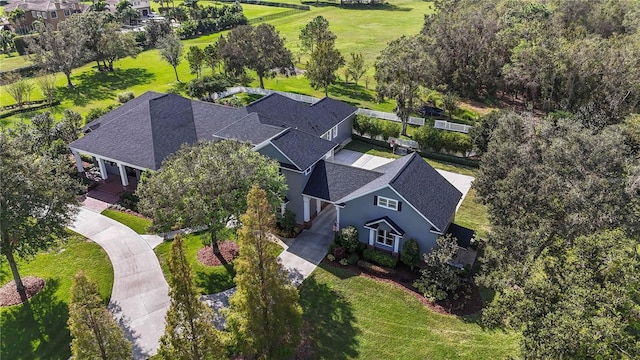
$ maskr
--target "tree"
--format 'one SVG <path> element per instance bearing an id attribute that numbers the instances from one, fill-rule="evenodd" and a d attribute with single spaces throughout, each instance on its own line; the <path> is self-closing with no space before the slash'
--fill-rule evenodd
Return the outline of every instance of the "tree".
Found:
<path id="1" fill-rule="evenodd" d="M 48 73 L 44 72 L 36 80 L 37 84 L 43 95 L 51 106 L 55 99 L 56 87 L 56 75 L 53 73 Z"/>
<path id="2" fill-rule="evenodd" d="M 56 123 L 54 127 L 54 131 L 56 139 L 61 139 L 66 146 L 79 138 L 82 132 L 83 122 L 82 116 L 78 113 L 68 109 L 63 110 L 63 117 Z"/>
<path id="3" fill-rule="evenodd" d="M 264 77 L 269 78 L 275 76 L 275 69 L 279 69 L 281 73 L 286 74 L 293 71 L 293 64 L 291 52 L 284 47 L 284 42 L 279 36 L 279 34 L 271 24 L 263 23 L 256 27 L 248 26 L 240 26 L 232 30 L 226 39 L 221 43 L 220 52 L 225 65 L 226 70 L 237 76 L 245 73 L 245 69 L 250 69 L 256 71 L 259 79 L 261 88 L 264 88 Z"/>
<path id="4" fill-rule="evenodd" d="M 186 84 L 186 89 L 187 95 L 193 98 L 201 98 L 206 95 L 210 97 L 215 93 L 218 93 L 223 91 L 230 86 L 229 80 L 221 75 L 217 74 L 213 76 L 204 76 L 198 79 L 195 79 Z"/>
<path id="5" fill-rule="evenodd" d="M 207 45 L 204 49 L 204 61 L 206 65 L 210 67 L 212 74 L 215 74 L 216 67 L 220 64 L 221 60 L 219 42 L 216 42 L 216 44 L 211 44 Z"/>
<path id="6" fill-rule="evenodd" d="M 89 10 L 95 12 L 103 12 L 109 10 L 109 5 L 106 1 L 102 0 L 93 0 L 91 5 L 89 6 Z"/>
<path id="7" fill-rule="evenodd" d="M 299 297 L 298 290 L 292 285 L 287 273 L 273 252 L 269 251 L 270 239 L 275 220 L 274 209 L 267 199 L 267 193 L 254 184 L 247 198 L 247 212 L 241 216 L 242 227 L 239 236 L 240 256 L 234 261 L 236 273 L 234 280 L 237 286 L 237 291 L 230 299 L 230 306 L 227 318 L 228 328 L 240 352 L 249 357 L 282 359 L 291 358 L 300 338 L 302 309 L 298 303 Z"/>
<path id="8" fill-rule="evenodd" d="M 66 26 L 64 21 L 59 24 L 57 31 L 50 25 L 40 24 L 36 26 L 38 34 L 37 40 L 30 38 L 26 39 L 29 50 L 32 54 L 33 61 L 40 67 L 52 73 L 61 72 L 65 74 L 68 86 L 73 87 L 71 80 L 71 73 L 74 68 L 82 65 L 85 59 L 84 46 L 86 35 L 81 32 L 74 26 Z"/>
<path id="9" fill-rule="evenodd" d="M 454 92 L 447 92 L 443 95 L 442 99 L 444 108 L 447 112 L 450 119 L 451 118 L 453 113 L 458 107 L 460 100 L 459 96 Z"/>
<path id="10" fill-rule="evenodd" d="M 89 358 L 106 360 L 132 358 L 132 345 L 125 337 L 123 331 L 116 322 L 111 314 L 103 304 L 99 294 L 97 284 L 89 279 L 83 271 L 74 275 L 71 291 L 71 300 L 69 306 L 69 315 L 68 324 L 72 339 L 71 348 L 73 356 L 78 359 Z"/>
<path id="11" fill-rule="evenodd" d="M 130 56 L 134 59 L 141 51 L 136 42 L 135 35 L 131 32 L 127 33 L 120 31 L 120 26 L 113 23 L 111 23 L 106 25 L 99 40 L 99 51 L 104 61 L 106 61 L 105 68 L 110 71 L 114 71 L 113 65 L 114 61 Z"/>
<path id="12" fill-rule="evenodd" d="M 8 14 L 8 16 L 9 20 L 16 25 L 16 26 L 19 30 L 19 32 L 24 33 L 24 29 L 22 27 L 22 21 L 23 21 L 25 17 L 25 13 L 24 9 L 18 7 L 14 9 Z"/>
<path id="13" fill-rule="evenodd" d="M 415 266 L 419 265 L 420 259 L 420 249 L 418 244 L 415 239 L 410 239 L 403 244 L 402 250 L 400 256 L 403 263 L 408 266 L 413 270 Z"/>
<path id="14" fill-rule="evenodd" d="M 337 36 L 329 30 L 329 23 L 327 19 L 321 16 L 317 16 L 302 29 L 299 36 L 301 42 L 302 48 L 312 54 L 317 45 L 323 42 L 327 42 L 334 44 Z"/>
<path id="15" fill-rule="evenodd" d="M 122 0 L 116 4 L 116 17 L 121 21 L 128 20 L 128 24 L 130 24 L 133 18 L 138 18 L 140 15 L 137 10 L 134 9 L 132 3 L 127 0 Z"/>
<path id="16" fill-rule="evenodd" d="M 14 48 L 14 41 L 15 33 L 12 32 L 8 30 L 0 30 L 0 47 L 2 48 L 2 52 L 6 54 L 9 54 Z"/>
<path id="17" fill-rule="evenodd" d="M 74 14 L 64 20 L 64 26 L 74 33 L 80 33 L 84 35 L 84 39 L 83 48 L 84 46 L 83 56 L 88 60 L 96 61 L 99 72 L 103 68 L 99 61 L 104 60 L 104 55 L 102 49 L 105 43 L 101 43 L 101 39 L 106 38 L 111 38 L 114 34 L 113 26 L 108 29 L 109 25 L 113 20 L 113 15 L 105 11 L 89 11 L 84 13 Z M 116 25 L 116 30 L 119 31 L 120 27 Z"/>
<path id="18" fill-rule="evenodd" d="M 188 51 L 186 55 L 187 60 L 189 64 L 190 68 L 192 74 L 196 74 L 197 79 L 201 76 L 202 68 L 205 58 L 204 51 L 197 46 L 190 46 Z"/>
<path id="19" fill-rule="evenodd" d="M 183 46 L 178 37 L 172 34 L 165 36 L 158 41 L 158 46 L 160 50 L 161 57 L 166 61 L 173 67 L 176 79 L 176 81 L 180 82 L 177 71 L 177 67 L 182 60 L 182 56 Z"/>
<path id="20" fill-rule="evenodd" d="M 140 198 L 139 208 L 153 217 L 155 230 L 167 231 L 177 226 L 195 228 L 204 226 L 208 228 L 211 243 L 214 253 L 218 253 L 216 233 L 226 225 L 229 220 L 238 218 L 246 209 L 246 196 L 252 184 L 259 183 L 267 190 L 270 202 L 274 207 L 279 207 L 286 190 L 286 186 L 283 176 L 279 172 L 278 163 L 252 151 L 250 147 L 235 141 L 221 141 L 213 143 L 207 142 L 183 147 L 164 161 L 159 171 L 143 176 L 138 187 L 138 194 Z"/>
<path id="21" fill-rule="evenodd" d="M 160 340 L 159 356 L 165 359 L 191 360 L 196 359 L 219 359 L 224 357 L 225 349 L 222 345 L 221 336 L 214 326 L 214 314 L 212 309 L 198 299 L 198 294 L 193 280 L 192 269 L 187 261 L 181 236 L 177 235 L 173 241 L 168 262 L 169 272 L 168 281 L 170 288 L 171 303 L 166 315 L 166 323 L 165 332 Z"/>
<path id="22" fill-rule="evenodd" d="M 409 115 L 413 108 L 413 103 L 421 86 L 429 84 L 429 78 L 433 67 L 423 40 L 419 36 L 411 37 L 404 36 L 389 43 L 376 60 L 375 67 L 375 78 L 377 82 L 376 90 L 379 100 L 389 97 L 396 101 L 396 113 L 402 122 L 402 135 L 407 136 L 407 127 Z"/>
<path id="23" fill-rule="evenodd" d="M 324 41 L 326 42 L 319 43 L 311 54 L 311 58 L 308 64 L 305 75 L 314 89 L 324 89 L 325 96 L 328 96 L 328 88 L 331 84 L 335 83 L 337 79 L 336 72 L 340 67 L 344 65 L 344 59 L 338 50 L 334 46 L 332 42 Z"/>
<path id="24" fill-rule="evenodd" d="M 357 88 L 358 85 L 358 81 L 364 74 L 367 70 L 367 67 L 365 66 L 364 59 L 362 53 L 350 53 L 351 58 L 347 65 L 347 72 L 353 79 Z"/>
<path id="25" fill-rule="evenodd" d="M 15 100 L 18 107 L 22 107 L 25 102 L 29 102 L 30 95 L 34 87 L 33 83 L 27 79 L 23 79 L 18 77 L 15 81 L 5 86 L 5 89 L 10 96 Z"/>
<path id="26" fill-rule="evenodd" d="M 27 149 L 23 142 L 0 131 L 0 203 L 0 251 L 6 258 L 9 265 L 19 293 L 23 302 L 27 301 L 25 289 L 19 274 L 14 255 L 28 259 L 39 251 L 49 247 L 67 236 L 65 228 L 75 216 L 77 200 L 74 192 L 75 182 L 64 173 L 66 164 L 36 154 Z"/>
<path id="27" fill-rule="evenodd" d="M 425 267 L 421 271 L 421 277 L 414 282 L 414 286 L 428 299 L 432 301 L 444 300 L 450 297 L 456 298 L 456 293 L 464 284 L 460 276 L 460 270 L 452 265 L 458 250 L 457 240 L 449 234 L 445 236 L 440 236 L 437 240 L 437 245 L 428 254 L 424 254 Z"/>

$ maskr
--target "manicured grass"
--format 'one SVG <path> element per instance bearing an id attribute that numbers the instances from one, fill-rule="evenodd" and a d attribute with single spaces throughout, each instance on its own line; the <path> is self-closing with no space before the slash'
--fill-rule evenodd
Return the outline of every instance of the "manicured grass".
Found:
<path id="1" fill-rule="evenodd" d="M 350 271 L 322 265 L 302 284 L 300 302 L 304 312 L 304 318 L 309 327 L 310 346 L 313 353 L 310 359 L 344 359 L 348 358 L 375 359 L 503 359 L 516 355 L 518 335 L 512 332 L 484 329 L 473 321 L 432 312 L 411 295 L 391 285 L 355 275 Z"/>
<path id="2" fill-rule="evenodd" d="M 10 57 L 5 54 L 0 55 L 0 71 L 7 71 L 27 66 L 31 65 L 32 63 L 27 56 L 20 56 L 17 52 L 13 52 Z"/>
<path id="3" fill-rule="evenodd" d="M 133 230 L 138 234 L 149 234 L 149 230 L 148 230 L 152 223 L 151 220 L 134 215 L 119 211 L 115 210 L 107 209 L 102 212 L 101 214 L 112 219 L 117 221 L 127 226 Z"/>
<path id="4" fill-rule="evenodd" d="M 29 301 L 31 311 L 22 305 L 0 308 L 0 345 L 0 359 L 66 359 L 70 357 L 70 334 L 67 327 L 68 305 L 71 296 L 70 289 L 73 275 L 80 270 L 84 271 L 90 279 L 98 283 L 100 294 L 106 306 L 110 297 L 113 284 L 113 269 L 107 255 L 100 246 L 81 236 L 74 234 L 66 243 L 37 255 L 30 261 L 18 260 L 18 266 L 21 276 L 35 276 L 45 279 L 46 287 Z M 0 269 L 0 284 L 5 284 L 13 279 L 7 262 L 3 259 Z"/>

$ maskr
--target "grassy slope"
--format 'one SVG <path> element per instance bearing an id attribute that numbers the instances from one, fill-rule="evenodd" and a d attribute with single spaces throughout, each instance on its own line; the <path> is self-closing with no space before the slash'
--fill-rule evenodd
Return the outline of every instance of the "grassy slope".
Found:
<path id="1" fill-rule="evenodd" d="M 70 355 L 70 335 L 66 324 L 68 317 L 68 303 L 71 297 L 70 290 L 73 275 L 78 271 L 84 270 L 90 278 L 98 283 L 101 296 L 106 304 L 111 295 L 113 283 L 113 269 L 108 257 L 100 246 L 78 235 L 74 235 L 67 243 L 59 247 L 37 255 L 30 262 L 18 260 L 18 266 L 21 276 L 35 276 L 45 279 L 46 283 L 45 289 L 29 301 L 34 314 L 31 316 L 24 306 L 14 306 L 0 309 L 0 325 L 2 329 L 0 341 L 0 359 L 31 359 L 35 358 L 58 359 L 67 359 Z M 8 264 L 4 261 L 0 266 L 0 284 L 4 284 L 13 279 Z"/>
<path id="2" fill-rule="evenodd" d="M 402 290 L 385 283 L 354 275 L 349 271 L 321 265 L 301 286 L 301 303 L 306 321 L 311 325 L 308 331 L 312 340 L 310 345 L 315 355 L 311 358 L 339 359 L 344 358 L 379 359 L 503 359 L 516 354 L 517 337 L 514 333 L 497 330 L 487 330 L 469 320 L 435 313 L 426 308 L 416 299 Z"/>
<path id="3" fill-rule="evenodd" d="M 139 217 L 131 214 L 125 213 L 120 211 L 107 209 L 102 212 L 101 214 L 119 222 L 127 226 L 133 230 L 138 234 L 148 234 L 150 230 L 148 230 L 151 225 L 151 220 Z"/>

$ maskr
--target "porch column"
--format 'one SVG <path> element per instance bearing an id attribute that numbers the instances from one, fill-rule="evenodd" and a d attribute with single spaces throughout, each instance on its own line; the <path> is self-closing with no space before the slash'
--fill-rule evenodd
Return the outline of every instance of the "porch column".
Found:
<path id="1" fill-rule="evenodd" d="M 309 222 L 310 220 L 310 199 L 308 196 L 304 196 L 303 194 L 303 221 L 305 222 Z"/>
<path id="2" fill-rule="evenodd" d="M 373 229 L 369 229 L 369 246 L 373 247 L 374 246 L 375 236 L 375 230 Z"/>
<path id="3" fill-rule="evenodd" d="M 124 164 L 118 163 L 118 167 L 123 187 L 125 187 L 129 185 L 128 178 Z"/>
<path id="4" fill-rule="evenodd" d="M 281 210 L 280 208 L 281 214 L 282 215 L 284 215 L 286 210 L 286 203 L 282 202 L 281 205 Z"/>
<path id="5" fill-rule="evenodd" d="M 96 159 L 98 163 L 100 171 L 101 178 L 104 180 L 105 180 L 109 177 L 108 176 L 104 162 L 104 161 L 102 158 L 96 157 Z"/>
<path id="6" fill-rule="evenodd" d="M 339 232 L 340 228 L 340 205 L 339 207 L 336 203 L 335 207 L 336 211 L 336 227 L 338 230 Z"/>
<path id="7" fill-rule="evenodd" d="M 316 205 L 316 214 L 318 214 L 322 211 L 321 204 L 322 206 L 322 201 L 318 199 L 315 199 Z"/>
<path id="8" fill-rule="evenodd" d="M 78 151 L 72 150 L 72 153 L 74 157 L 77 170 L 79 171 L 77 172 L 83 172 L 85 171 L 82 165 L 82 160 L 80 155 Z"/>
<path id="9" fill-rule="evenodd" d="M 399 246 L 400 236 L 396 235 L 394 235 L 394 244 L 393 253 L 397 254 L 399 250 Z"/>

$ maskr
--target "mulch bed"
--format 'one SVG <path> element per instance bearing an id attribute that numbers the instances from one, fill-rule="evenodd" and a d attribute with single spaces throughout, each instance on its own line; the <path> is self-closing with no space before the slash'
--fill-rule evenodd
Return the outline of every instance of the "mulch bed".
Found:
<path id="1" fill-rule="evenodd" d="M 23 303 L 16 288 L 15 281 L 12 280 L 0 288 L 0 307 L 15 305 Z M 35 277 L 28 276 L 22 278 L 22 282 L 25 287 L 27 298 L 31 298 L 45 287 L 45 282 L 43 279 Z"/>
<path id="2" fill-rule="evenodd" d="M 232 241 L 226 240 L 218 242 L 218 247 L 220 251 L 220 254 L 213 254 L 211 245 L 200 248 L 198 252 L 197 257 L 198 261 L 203 264 L 209 266 L 217 266 L 226 264 L 232 261 L 239 253 L 239 249 L 238 244 Z"/>
<path id="3" fill-rule="evenodd" d="M 341 265 L 338 261 L 331 262 L 325 258 L 322 263 L 339 268 L 348 269 L 358 275 L 389 284 L 402 290 L 411 295 L 419 301 L 426 307 L 435 312 L 448 315 L 464 316 L 476 313 L 483 309 L 483 302 L 478 289 L 475 285 L 471 287 L 470 295 L 467 299 L 464 294 L 460 294 L 458 300 L 439 301 L 434 303 L 428 300 L 413 286 L 413 282 L 419 275 L 403 265 L 399 264 L 394 274 L 385 277 L 365 271 L 361 268 L 355 265 Z"/>

